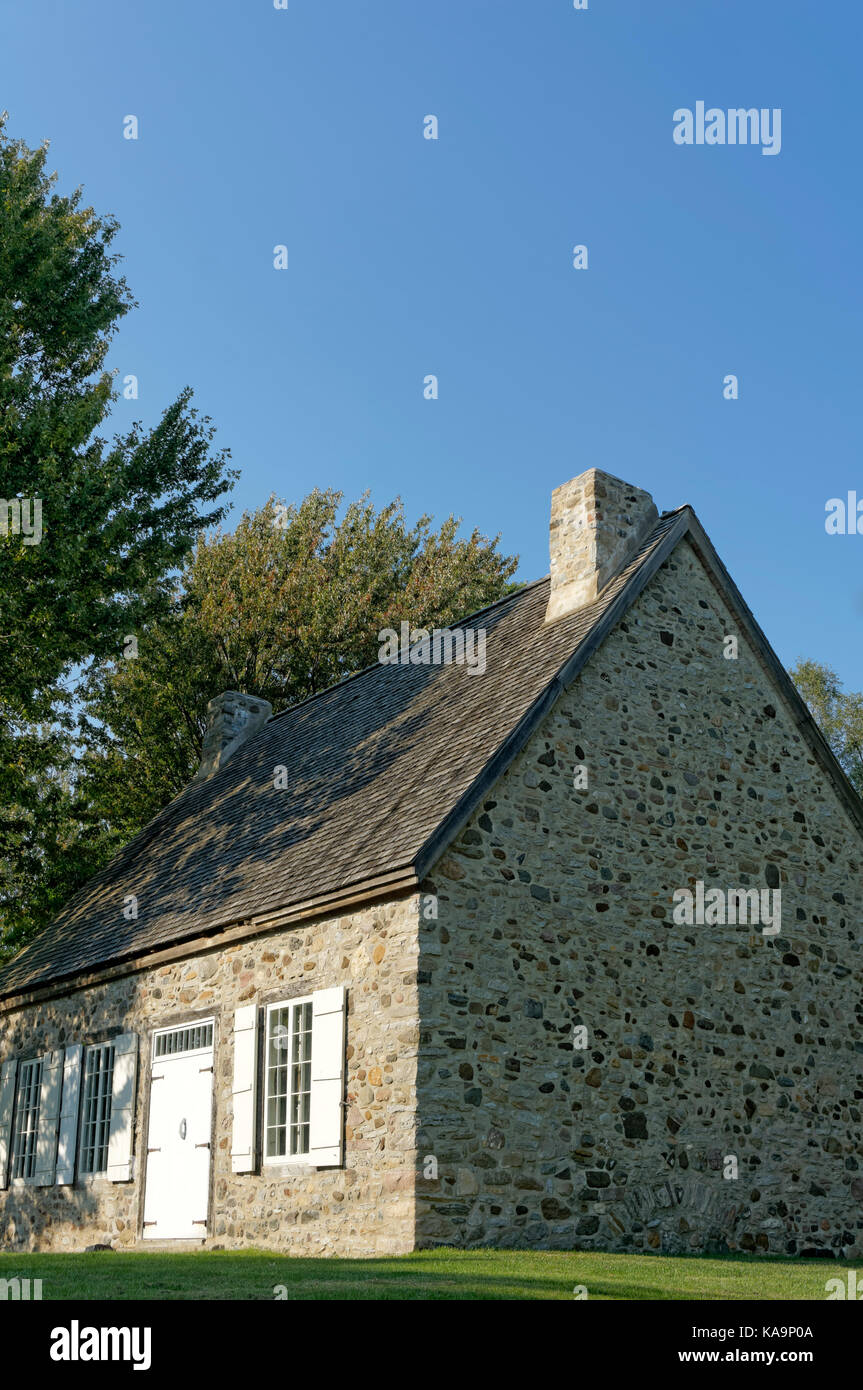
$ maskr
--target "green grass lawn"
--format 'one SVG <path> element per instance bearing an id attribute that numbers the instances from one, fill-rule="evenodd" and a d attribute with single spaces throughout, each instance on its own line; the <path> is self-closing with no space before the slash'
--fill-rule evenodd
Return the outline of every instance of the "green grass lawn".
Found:
<path id="1" fill-rule="evenodd" d="M 585 1285 L 591 1300 L 746 1300 L 825 1299 L 825 1280 L 844 1274 L 851 1264 L 826 1260 L 792 1260 L 779 1257 L 671 1257 L 610 1254 L 436 1249 L 399 1257 L 362 1260 L 344 1259 L 288 1258 L 263 1251 L 205 1251 L 170 1254 L 159 1252 L 23 1255 L 0 1254 L 0 1279 L 25 1278 L 43 1280 L 42 1300 L 72 1299 L 273 1300 L 276 1285 L 285 1285 L 289 1300 L 572 1300 L 575 1286 Z"/>

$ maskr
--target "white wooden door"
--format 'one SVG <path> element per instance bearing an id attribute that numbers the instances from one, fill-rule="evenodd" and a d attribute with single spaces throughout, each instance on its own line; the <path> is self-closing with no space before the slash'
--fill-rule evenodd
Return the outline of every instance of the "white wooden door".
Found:
<path id="1" fill-rule="evenodd" d="M 143 1238 L 153 1240 L 180 1239 L 205 1239 L 209 1212 L 213 1079 L 213 1021 L 159 1033 L 154 1037 L 149 1116 Z"/>

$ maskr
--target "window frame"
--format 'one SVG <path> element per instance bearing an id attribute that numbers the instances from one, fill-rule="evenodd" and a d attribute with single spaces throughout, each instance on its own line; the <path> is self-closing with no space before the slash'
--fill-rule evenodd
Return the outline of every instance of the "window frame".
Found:
<path id="1" fill-rule="evenodd" d="M 201 1019 L 196 1015 L 192 1020 L 170 1025 L 164 1025 L 154 1029 L 151 1036 L 151 1065 L 159 1065 L 176 1057 L 184 1058 L 196 1055 L 215 1054 L 215 1031 L 216 1019 L 214 1015 L 208 1015 Z M 179 1040 L 183 1036 L 190 1038 L 189 1044 L 174 1047 L 166 1044 L 163 1051 L 159 1044 L 164 1040 L 175 1038 Z"/>
<path id="2" fill-rule="evenodd" d="M 110 1039 L 102 1043 L 84 1045 L 81 1061 L 81 1076 L 78 1109 L 76 1160 L 76 1176 L 85 1181 L 107 1176 L 110 1133 L 113 1102 L 113 1082 L 116 1057 L 114 1041 Z M 103 1102 L 102 1115 L 92 1121 L 88 1115 L 88 1070 L 89 1060 L 93 1054 L 110 1052 L 110 1066 L 94 1074 L 98 1082 L 104 1076 L 108 1077 L 107 1088 L 98 1093 L 95 1100 Z M 92 1148 L 94 1154 L 100 1149 L 104 1148 L 104 1165 L 97 1168 L 84 1168 L 84 1155 Z M 86 1141 L 87 1127 L 92 1123 L 95 1129 L 102 1128 L 102 1137 L 99 1145 L 89 1146 Z"/>
<path id="3" fill-rule="evenodd" d="M 42 1056 L 20 1059 L 18 1063 L 10 1140 L 9 1173 L 10 1182 L 17 1185 L 33 1183 L 35 1175 L 41 1102 L 42 1076 Z M 21 1122 L 22 1082 L 26 1071 L 28 1077 L 27 1088 L 28 1104 L 24 1113 L 27 1118 L 27 1129 Z M 32 1083 L 33 1068 L 35 1068 L 36 1082 Z M 19 1172 L 19 1165 L 26 1170 Z"/>
<path id="4" fill-rule="evenodd" d="M 261 1141 L 261 1160 L 264 1167 L 292 1165 L 297 1166 L 315 1166 L 310 1148 L 311 1136 L 310 1128 L 312 1093 L 311 1073 L 313 1028 L 314 1018 L 313 993 L 271 1002 L 265 1006 L 262 1067 L 263 1073 L 263 1095 Z M 273 1015 L 286 1009 L 291 1011 L 288 1050 L 292 1051 L 295 1010 L 308 1007 L 308 1026 L 300 1030 L 308 1039 L 308 1051 L 295 1062 L 289 1056 L 285 1064 L 287 1088 L 284 1093 L 285 1107 L 285 1125 L 269 1123 L 270 1101 L 282 1098 L 281 1094 L 273 1095 L 272 1079 L 275 1069 L 270 1062 L 271 1020 Z M 270 1132 L 284 1128 L 286 1153 L 268 1154 Z M 290 1119 L 296 1094 L 308 1096 L 308 1117 L 297 1121 Z M 306 1148 L 300 1152 L 290 1153 L 291 1133 L 298 1126 L 306 1131 Z M 308 1068 L 308 1084 L 297 1093 L 294 1084 L 296 1066 Z"/>

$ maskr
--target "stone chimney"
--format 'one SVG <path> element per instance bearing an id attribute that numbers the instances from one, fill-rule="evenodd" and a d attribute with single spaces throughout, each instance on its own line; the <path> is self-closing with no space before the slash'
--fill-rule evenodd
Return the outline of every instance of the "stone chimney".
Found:
<path id="1" fill-rule="evenodd" d="M 553 622 L 595 601 L 605 587 L 629 562 L 658 519 L 658 511 L 648 493 L 600 470 L 590 469 L 552 492 L 550 535 L 551 587 L 545 622 Z"/>
<path id="2" fill-rule="evenodd" d="M 204 780 L 227 762 L 236 750 L 268 720 L 272 713 L 272 705 L 265 700 L 229 690 L 209 701 L 207 709 L 207 728 L 204 738 L 201 764 L 194 780 Z"/>

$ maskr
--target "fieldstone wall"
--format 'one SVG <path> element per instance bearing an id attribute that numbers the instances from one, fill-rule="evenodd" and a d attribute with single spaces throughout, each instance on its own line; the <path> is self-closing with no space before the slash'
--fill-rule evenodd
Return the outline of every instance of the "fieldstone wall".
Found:
<path id="1" fill-rule="evenodd" d="M 96 1242 L 120 1248 L 134 1246 L 141 1236 L 151 1029 L 215 1016 L 215 1117 L 210 1224 L 206 1243 L 228 1247 L 257 1245 L 296 1254 L 364 1256 L 405 1252 L 414 1246 L 415 1097 L 418 1032 L 417 997 L 417 900 L 415 896 L 206 952 L 12 1014 L 0 1014 L 0 1058 L 33 1056 L 72 1042 L 96 1043 L 130 1030 L 140 1034 L 134 1180 L 124 1184 L 90 1177 L 62 1187 L 12 1186 L 0 1194 L 0 1248 L 76 1251 Z M 345 1165 L 342 1169 L 297 1170 L 268 1167 L 256 1174 L 231 1173 L 233 1014 L 238 1005 L 295 997 L 340 984 L 347 987 Z"/>
<path id="2" fill-rule="evenodd" d="M 863 959 L 861 955 L 861 838 L 688 543 L 681 544 L 551 714 L 423 886 L 437 898 L 437 917 L 420 920 L 419 1163 L 426 1176 L 418 1184 L 417 1243 L 690 1251 L 725 1249 L 803 1253 L 815 1249 L 863 1257 Z M 708 887 L 782 888 L 780 935 L 764 936 L 759 925 L 675 925 L 672 894 L 700 880 Z M 737 660 L 724 658 L 728 634 L 741 637 Z"/>

